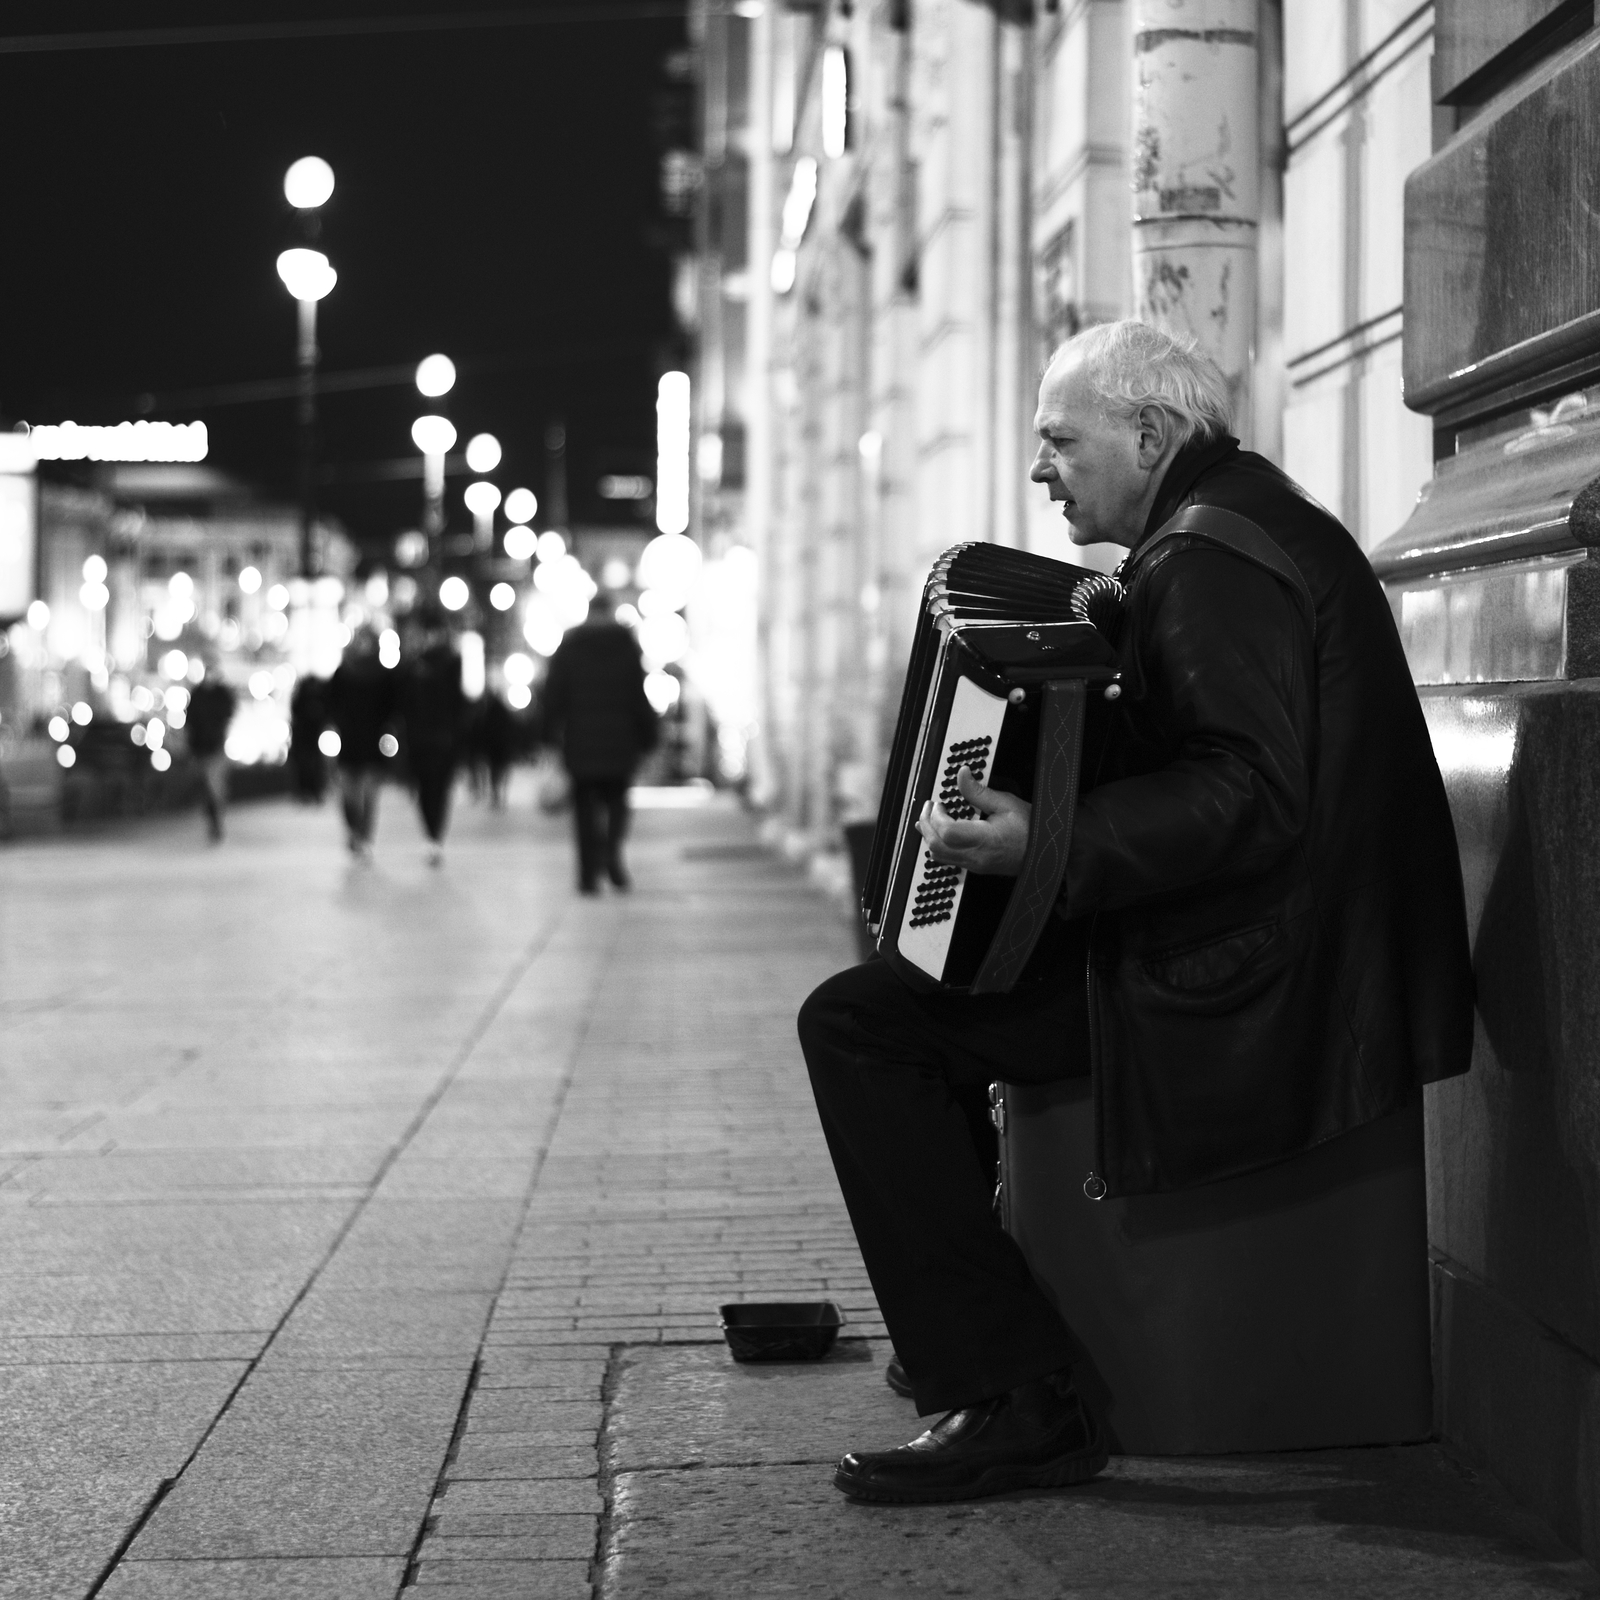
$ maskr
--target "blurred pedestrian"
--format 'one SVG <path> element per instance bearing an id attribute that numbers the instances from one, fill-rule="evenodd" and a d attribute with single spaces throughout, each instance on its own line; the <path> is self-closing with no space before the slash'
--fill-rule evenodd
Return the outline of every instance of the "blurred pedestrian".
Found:
<path id="1" fill-rule="evenodd" d="M 400 706 L 405 728 L 409 763 L 424 827 L 429 841 L 427 857 L 431 866 L 441 865 L 451 790 L 460 753 L 466 705 L 462 684 L 462 661 L 451 640 L 441 612 L 423 611 L 421 651 L 403 669 L 400 690 Z"/>
<path id="2" fill-rule="evenodd" d="M 328 725 L 327 680 L 307 672 L 296 683 L 290 701 L 290 759 L 296 798 L 305 803 L 321 803 L 327 787 L 327 761 L 319 745 L 320 736 Z"/>
<path id="3" fill-rule="evenodd" d="M 515 715 L 500 695 L 491 689 L 485 694 L 473 727 L 474 753 L 485 769 L 491 807 L 496 810 L 504 809 L 507 776 L 515 751 L 519 732 Z"/>
<path id="4" fill-rule="evenodd" d="M 325 713 L 340 739 L 337 760 L 342 809 L 347 831 L 347 849 L 360 860 L 370 857 L 375 826 L 382 753 L 379 745 L 395 709 L 395 672 L 379 663 L 377 637 L 370 627 L 357 628 L 339 665 L 326 684 Z"/>
<path id="5" fill-rule="evenodd" d="M 552 658 L 544 696 L 545 738 L 559 747 L 571 781 L 580 892 L 596 895 L 602 870 L 619 890 L 631 886 L 622 855 L 629 822 L 628 791 L 637 765 L 659 738 L 658 719 L 643 690 L 645 675 L 639 647 L 632 633 L 615 620 L 613 600 L 604 594 L 591 605 L 590 620 L 568 632 Z"/>
<path id="6" fill-rule="evenodd" d="M 212 843 L 219 843 L 224 835 L 224 820 L 227 802 L 227 758 L 225 752 L 226 735 L 237 705 L 237 695 L 222 677 L 214 658 L 202 661 L 206 674 L 190 691 L 184 726 L 189 753 L 196 763 L 202 780 L 202 802 L 207 818 L 209 837 Z"/>

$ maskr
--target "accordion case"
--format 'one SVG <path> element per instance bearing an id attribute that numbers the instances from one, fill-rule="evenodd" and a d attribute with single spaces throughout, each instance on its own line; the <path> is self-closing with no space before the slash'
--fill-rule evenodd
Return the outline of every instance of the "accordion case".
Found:
<path id="1" fill-rule="evenodd" d="M 1085 715 L 1091 691 L 1112 700 L 1120 693 L 1108 630 L 1120 606 L 1121 588 L 1109 577 L 1036 555 L 983 542 L 950 548 L 936 563 L 925 586 L 863 891 L 862 910 L 877 949 L 902 978 L 919 989 L 978 994 L 1010 991 L 1048 923 L 1060 889 L 1081 775 Z M 982 782 L 1032 801 L 1028 847 L 1017 879 L 980 875 L 936 862 L 915 825 L 927 801 L 935 800 L 959 820 L 974 816 L 956 787 L 963 764 Z"/>

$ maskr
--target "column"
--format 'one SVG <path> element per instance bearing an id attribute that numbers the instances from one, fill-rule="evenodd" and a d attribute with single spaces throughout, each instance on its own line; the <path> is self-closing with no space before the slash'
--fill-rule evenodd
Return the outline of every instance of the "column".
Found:
<path id="1" fill-rule="evenodd" d="M 1250 381 L 1256 320 L 1256 266 L 1259 183 L 1257 0 L 1134 0 L 1133 191 L 1133 258 L 1135 315 L 1154 324 L 1195 334 L 1227 376 L 1234 405 L 1236 433 L 1250 443 Z"/>

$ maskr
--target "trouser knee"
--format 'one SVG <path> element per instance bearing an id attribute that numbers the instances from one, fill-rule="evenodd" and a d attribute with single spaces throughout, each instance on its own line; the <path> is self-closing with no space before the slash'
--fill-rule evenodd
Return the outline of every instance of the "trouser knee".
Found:
<path id="1" fill-rule="evenodd" d="M 797 1029 L 803 1053 L 812 1072 L 831 1063 L 846 1046 L 857 1030 L 849 1007 L 840 991 L 849 973 L 841 973 L 819 985 L 802 1004 L 797 1015 Z"/>

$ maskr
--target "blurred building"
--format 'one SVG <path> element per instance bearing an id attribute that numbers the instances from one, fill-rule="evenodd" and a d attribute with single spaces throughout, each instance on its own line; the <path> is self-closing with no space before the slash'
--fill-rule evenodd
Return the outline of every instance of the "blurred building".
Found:
<path id="1" fill-rule="evenodd" d="M 1593 781 L 1600 646 L 1592 575 L 1600 534 L 1600 196 L 1600 35 L 1583 0 L 755 0 L 699 4 L 703 175 L 694 299 L 696 532 L 708 551 L 747 546 L 756 565 L 758 713 L 749 731 L 754 786 L 796 851 L 838 860 L 840 824 L 874 815 L 919 589 L 933 557 L 959 540 L 986 539 L 1066 557 L 1064 528 L 1026 478 L 1035 387 L 1046 353 L 1082 324 L 1132 314 L 1195 332 L 1229 376 L 1244 442 L 1277 461 L 1351 528 L 1388 586 L 1455 809 L 1476 945 L 1483 1027 L 1473 1074 L 1428 1094 L 1440 1431 L 1592 1555 L 1600 1551 L 1600 1479 L 1590 1442 L 1600 1429 L 1600 1032 L 1594 1025 L 1600 810 Z"/>
<path id="2" fill-rule="evenodd" d="M 319 522 L 315 541 L 323 577 L 309 587 L 299 577 L 299 512 L 263 499 L 250 487 L 213 468 L 197 463 L 110 463 L 68 472 L 45 464 L 30 483 L 35 543 L 32 599 L 7 626 L 0 670 L 0 720 L 12 761 L 27 758 L 26 743 L 50 736 L 61 768 L 85 767 L 73 779 L 82 784 L 100 764 L 123 770 L 129 759 L 162 775 L 181 753 L 187 691 L 207 673 L 221 674 L 235 686 L 241 702 L 229 738 L 229 755 L 240 764 L 280 763 L 287 750 L 289 697 L 299 672 L 328 669 L 338 656 L 356 550 L 335 523 Z"/>

